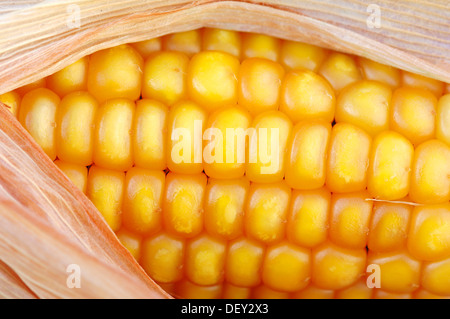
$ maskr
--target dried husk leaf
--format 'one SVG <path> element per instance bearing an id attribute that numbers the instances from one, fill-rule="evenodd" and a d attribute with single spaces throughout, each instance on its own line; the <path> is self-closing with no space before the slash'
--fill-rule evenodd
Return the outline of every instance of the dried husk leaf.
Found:
<path id="1" fill-rule="evenodd" d="M 159 298 L 169 297 L 145 273 L 128 251 L 123 247 L 89 199 L 69 181 L 67 177 L 60 171 L 1 102 L 0 105 L 0 260 L 9 267 L 31 292 L 41 298 Z M 67 285 L 68 276 L 67 267 L 74 264 L 79 266 L 81 274 L 81 288 L 72 288 Z M 10 289 L 7 285 L 0 285 L 0 295 L 6 295 Z"/>
<path id="2" fill-rule="evenodd" d="M 256 1 L 161 0 L 157 1 L 44 1 L 32 0 L 23 2 L 0 1 L 0 94 L 32 82 L 55 72 L 84 56 L 104 48 L 172 33 L 204 27 L 215 27 L 268 34 L 281 38 L 305 42 L 365 57 L 409 71 L 450 82 L 449 39 L 449 20 L 445 1 L 376 1 L 382 11 L 382 25 L 380 29 L 369 29 L 366 24 L 368 3 L 353 0 L 328 2 L 324 0 L 306 1 L 282 0 Z M 119 242 L 90 201 L 55 166 L 28 134 L 0 102 L 0 297 L 13 298 L 148 298 L 169 297 L 145 273 L 128 252 Z M 65 271 L 70 264 L 79 264 L 82 274 L 81 288 L 68 288 L 66 282 L 69 274 Z M 80 17 L 80 27 L 72 28 L 68 21 L 77 9 Z"/>

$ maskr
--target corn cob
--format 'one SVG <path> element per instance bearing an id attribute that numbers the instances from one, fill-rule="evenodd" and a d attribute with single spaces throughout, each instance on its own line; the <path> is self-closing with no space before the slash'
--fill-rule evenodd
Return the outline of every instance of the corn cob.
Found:
<path id="1" fill-rule="evenodd" d="M 91 199 L 121 241 L 154 280 L 176 296 L 186 298 L 443 298 L 450 296 L 450 137 L 449 94 L 444 95 L 444 83 L 363 59 L 301 43 L 281 40 L 264 35 L 212 29 L 185 32 L 130 45 L 123 45 L 95 53 L 42 80 L 0 97 L 58 167 Z M 373 289 L 367 286 L 368 265 L 379 266 L 381 288 Z M 229 128 L 240 130 L 245 135 L 226 135 Z"/>

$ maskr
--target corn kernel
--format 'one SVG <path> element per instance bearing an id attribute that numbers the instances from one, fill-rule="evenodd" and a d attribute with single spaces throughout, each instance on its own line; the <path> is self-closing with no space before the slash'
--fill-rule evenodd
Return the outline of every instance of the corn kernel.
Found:
<path id="1" fill-rule="evenodd" d="M 249 181 L 244 178 L 229 180 L 221 180 L 209 178 L 208 184 L 206 188 L 205 199 L 205 217 L 204 215 L 205 230 L 211 235 L 228 240 L 232 240 L 242 235 L 244 222 L 244 206 L 249 187 Z"/>
<path id="2" fill-rule="evenodd" d="M 94 144 L 93 159 L 95 164 L 104 168 L 120 170 L 128 170 L 133 164 L 131 136 L 132 125 L 135 109 L 135 103 L 126 99 L 112 99 L 102 104 L 98 109 L 95 122 Z"/>
<path id="3" fill-rule="evenodd" d="M 433 137 L 435 132 L 435 119 L 437 100 L 433 94 L 426 90 L 416 88 L 402 87 L 395 90 L 392 97 L 390 117 L 390 125 L 391 129 L 400 133 L 410 140 L 415 146 Z"/>
<path id="4" fill-rule="evenodd" d="M 261 114 L 254 119 L 251 127 L 254 129 L 249 141 L 248 153 L 246 166 L 246 176 L 253 182 L 263 183 L 276 182 L 283 180 L 285 174 L 286 160 L 286 147 L 292 131 L 292 123 L 284 113 L 277 111 L 268 111 Z"/>
<path id="5" fill-rule="evenodd" d="M 9 111 L 10 110 L 14 117 L 18 118 L 20 104 L 21 100 L 21 96 L 16 91 L 12 91 L 0 95 L 0 102 L 8 106 Z"/>
<path id="6" fill-rule="evenodd" d="M 450 259 L 448 258 L 437 262 L 425 263 L 423 267 L 421 282 L 423 288 L 434 294 L 446 296 L 450 296 Z"/>
<path id="7" fill-rule="evenodd" d="M 380 286 L 383 290 L 394 293 L 411 293 L 419 287 L 420 283 L 420 277 L 421 265 L 420 261 L 413 259 L 407 252 L 401 251 L 396 252 L 382 253 L 377 253 L 369 252 L 367 264 L 374 264 L 379 266 L 380 282 Z"/>
<path id="8" fill-rule="evenodd" d="M 204 136 L 203 161 L 204 171 L 208 176 L 213 178 L 230 179 L 242 177 L 245 172 L 245 160 L 246 150 L 248 145 L 247 136 L 248 129 L 251 123 L 251 118 L 248 112 L 243 108 L 239 106 L 227 106 L 219 109 L 210 114 L 207 121 Z"/>
<path id="9" fill-rule="evenodd" d="M 265 243 L 274 243 L 284 238 L 285 234 L 285 227 L 291 194 L 291 189 L 283 182 L 268 184 L 262 184 L 252 183 L 249 190 L 244 219 L 245 234 L 249 237 Z"/>
<path id="10" fill-rule="evenodd" d="M 183 240 L 164 234 L 160 234 L 156 236 L 148 238 L 142 243 L 141 264 L 144 269 L 149 275 L 152 278 L 159 283 L 173 283 L 183 279 L 183 263 L 185 251 L 185 244 Z"/>
<path id="11" fill-rule="evenodd" d="M 398 203 L 392 203 L 380 202 L 374 204 L 372 218 L 369 230 L 368 245 L 369 250 L 375 252 L 389 252 L 402 249 L 406 246 L 406 242 L 411 212 L 412 214 L 412 206 Z"/>
<path id="12" fill-rule="evenodd" d="M 280 61 L 285 68 L 290 69 L 307 69 L 313 71 L 317 71 L 320 66 L 326 57 L 327 53 L 328 53 L 326 49 L 316 46 L 305 43 L 299 43 L 301 42 L 283 40 L 281 46 Z"/>
<path id="13" fill-rule="evenodd" d="M 239 70 L 238 83 L 239 88 L 238 93 L 238 103 L 247 109 L 253 117 L 254 116 L 269 110 L 277 110 L 279 105 L 281 81 L 284 75 L 284 69 L 277 63 L 266 59 L 258 58 L 250 58 L 243 61 Z"/>
<path id="14" fill-rule="evenodd" d="M 139 234 L 148 235 L 153 234 L 161 228 L 162 224 L 162 202 L 165 180 L 165 176 L 164 172 L 132 167 L 126 174 L 124 189 L 123 204 L 123 225 L 132 232 Z"/>
<path id="15" fill-rule="evenodd" d="M 183 280 L 175 285 L 175 289 L 174 294 L 177 298 L 188 299 L 217 299 L 221 298 L 222 292 L 222 285 L 205 286 L 197 285 L 187 280 Z"/>
<path id="16" fill-rule="evenodd" d="M 410 293 L 394 293 L 382 290 L 383 289 L 376 289 L 373 297 L 375 299 L 393 299 L 397 300 L 402 299 L 412 299 L 412 294 Z"/>
<path id="17" fill-rule="evenodd" d="M 58 166 L 61 171 L 67 176 L 76 187 L 86 194 L 87 186 L 88 170 L 86 166 L 75 164 L 68 163 L 57 159 L 54 163 Z"/>
<path id="18" fill-rule="evenodd" d="M 438 140 L 429 140 L 418 146 L 415 151 L 412 170 L 410 196 L 413 201 L 420 203 L 431 204 L 448 202 L 450 198 L 450 147 L 444 143 Z"/>
<path id="19" fill-rule="evenodd" d="M 311 284 L 305 288 L 299 291 L 292 294 L 290 298 L 297 299 L 334 299 L 334 294 L 335 294 L 333 290 L 322 289 L 318 288 Z"/>
<path id="20" fill-rule="evenodd" d="M 373 204 L 373 202 L 365 200 L 370 196 L 365 192 L 359 192 L 357 193 L 335 194 L 331 195 L 331 210 L 329 236 L 332 241 L 340 246 L 354 249 L 366 247 L 368 233 Z"/>
<path id="21" fill-rule="evenodd" d="M 336 291 L 336 299 L 372 299 L 373 292 L 373 288 L 369 288 L 367 285 L 366 279 L 367 278 L 363 277 L 361 279 L 356 282 L 356 283 L 349 287 L 338 291 Z"/>
<path id="22" fill-rule="evenodd" d="M 163 219 L 165 228 L 169 233 L 186 238 L 190 238 L 195 236 L 201 232 L 203 227 L 203 212 L 204 192 L 206 185 L 206 176 L 203 174 L 189 175 L 185 175 L 169 172 L 166 178 L 165 196 L 163 202 Z"/>
<path id="23" fill-rule="evenodd" d="M 45 88 L 39 88 L 29 92 L 23 96 L 19 112 L 19 121 L 30 134 L 43 150 L 50 158 L 51 160 L 55 160 L 56 156 L 56 141 L 55 137 L 56 119 L 56 113 L 60 100 L 60 98 L 53 92 Z"/>
<path id="24" fill-rule="evenodd" d="M 215 51 L 205 51 L 195 55 L 190 61 L 188 65 L 187 76 L 187 80 L 188 92 L 191 99 L 205 108 L 209 112 L 223 106 L 237 104 L 239 61 L 237 58 L 226 53 Z"/>
<path id="25" fill-rule="evenodd" d="M 180 32 L 167 35 L 162 38 L 162 42 L 163 50 L 168 51 L 174 51 L 181 52 L 185 54 L 189 57 L 191 57 L 195 54 L 201 51 L 201 43 L 202 37 L 201 30 L 192 30 L 190 31 Z"/>
<path id="26" fill-rule="evenodd" d="M 131 254 L 136 260 L 140 260 L 141 250 L 141 246 L 142 238 L 134 233 L 129 231 L 124 228 L 121 228 L 120 230 L 116 232 L 116 234 L 119 240 L 122 244 Z"/>
<path id="27" fill-rule="evenodd" d="M 294 190 L 292 194 L 291 206 L 290 206 L 287 224 L 287 236 L 290 242 L 305 247 L 312 248 L 324 242 L 327 238 L 328 222 L 330 207 L 331 193 L 325 188 L 319 188 L 321 189 L 306 191 L 302 191 Z"/>
<path id="28" fill-rule="evenodd" d="M 337 99 L 335 117 L 336 122 L 344 122 L 352 124 L 365 130 L 369 135 L 374 136 L 383 131 L 388 130 L 389 126 L 389 113 L 392 91 L 390 87 L 381 83 L 374 81 L 369 81 L 365 80 L 356 82 L 344 88 Z"/>
<path id="29" fill-rule="evenodd" d="M 162 41 L 160 37 L 156 37 L 158 38 L 154 38 L 146 40 L 133 43 L 129 43 L 145 60 L 149 57 L 154 53 L 162 50 Z"/>
<path id="30" fill-rule="evenodd" d="M 201 235 L 201 236 L 193 239 L 187 243 L 186 250 L 185 269 L 186 277 L 192 282 L 199 285 L 214 285 L 218 284 L 223 280 L 226 251 L 226 243 L 206 235 Z"/>
<path id="31" fill-rule="evenodd" d="M 91 55 L 89 63 L 87 85 L 88 91 L 101 103 L 109 99 L 124 98 L 134 101 L 140 98 L 142 81 L 143 59 L 130 45 L 122 45 L 114 47 L 96 52 Z"/>
<path id="32" fill-rule="evenodd" d="M 59 104 L 56 116 L 56 148 L 58 158 L 67 162 L 87 166 L 92 164 L 94 148 L 94 129 L 96 113 L 98 108 L 98 103 L 92 95 L 86 92 L 79 91 L 68 94 L 64 97 Z"/>
<path id="33" fill-rule="evenodd" d="M 230 30 L 217 29 L 213 28 L 205 28 L 203 31 L 203 50 L 215 51 L 219 51 L 227 53 L 233 55 L 239 59 L 241 55 L 241 38 L 239 32 Z"/>
<path id="34" fill-rule="evenodd" d="M 261 285 L 257 287 L 252 289 L 251 295 L 251 299 L 288 299 L 289 297 L 289 293 L 287 292 L 283 292 L 275 290 L 272 289 L 264 285 Z"/>
<path id="35" fill-rule="evenodd" d="M 241 287 L 237 286 L 227 283 L 226 282 L 223 286 L 222 298 L 225 299 L 249 299 L 251 295 L 251 289 L 246 287 Z"/>
<path id="36" fill-rule="evenodd" d="M 268 247 L 265 256 L 262 271 L 262 278 L 265 285 L 273 289 L 281 291 L 292 292 L 300 290 L 304 288 L 308 285 L 310 278 L 310 250 L 293 245 L 287 242 L 282 242 Z"/>
<path id="37" fill-rule="evenodd" d="M 420 289 L 413 293 L 414 300 L 415 299 L 450 299 L 450 297 L 448 297 L 437 295 L 423 289 Z"/>
<path id="38" fill-rule="evenodd" d="M 414 153 L 414 148 L 410 141 L 397 132 L 391 131 L 384 131 L 374 138 L 370 154 L 368 174 L 368 191 L 375 198 L 387 200 L 397 200 L 403 198 L 408 194 L 410 187 L 410 181 L 412 165 Z"/>
<path id="39" fill-rule="evenodd" d="M 157 100 L 169 106 L 170 106 L 183 99 L 187 98 L 187 70 L 189 59 L 184 53 L 176 52 L 159 52 L 154 54 L 145 61 L 143 75 L 142 97 Z"/>
<path id="40" fill-rule="evenodd" d="M 433 93 L 438 99 L 442 95 L 444 91 L 445 83 L 431 78 L 405 71 L 402 71 L 402 85 L 411 87 L 416 88 L 426 89 Z"/>
<path id="41" fill-rule="evenodd" d="M 413 211 L 408 237 L 407 244 L 408 249 L 412 256 L 420 260 L 431 261 L 435 261 L 450 257 L 450 203 L 438 205 L 432 205 L 416 206 Z"/>
<path id="42" fill-rule="evenodd" d="M 334 118 L 336 97 L 333 89 L 325 79 L 319 75 L 309 70 L 294 70 L 286 74 L 282 82 L 281 90 L 280 111 L 284 112 L 294 123 L 304 120 L 321 119 L 331 123 Z"/>
<path id="43" fill-rule="evenodd" d="M 70 93 L 77 91 L 85 91 L 87 88 L 87 77 L 89 61 L 89 57 L 87 56 L 80 59 L 59 71 L 47 77 L 47 88 L 48 88 L 60 96 L 61 98 Z"/>
<path id="44" fill-rule="evenodd" d="M 167 153 L 166 157 L 167 161 L 167 166 L 171 172 L 190 174 L 200 174 L 203 170 L 202 152 L 203 136 L 207 116 L 205 112 L 201 107 L 194 103 L 189 101 L 181 101 L 170 108 L 167 119 Z"/>
<path id="45" fill-rule="evenodd" d="M 261 281 L 261 272 L 264 255 L 264 248 L 262 244 L 250 240 L 246 238 L 240 238 L 230 243 L 228 250 L 225 269 L 225 273 L 227 282 L 242 287 L 253 287 L 259 285 Z"/>
<path id="46" fill-rule="evenodd" d="M 356 282 L 365 272 L 366 258 L 366 249 L 348 249 L 337 246 L 329 242 L 327 242 L 312 250 L 312 283 L 319 288 L 326 289 L 337 290 L 347 288 Z"/>
<path id="47" fill-rule="evenodd" d="M 87 189 L 87 196 L 97 208 L 113 231 L 117 231 L 120 229 L 122 222 L 122 208 L 125 173 L 102 168 L 95 166 L 91 166 L 89 170 Z"/>
<path id="48" fill-rule="evenodd" d="M 362 72 L 364 78 L 368 80 L 377 81 L 388 85 L 394 89 L 400 86 L 401 78 L 401 71 L 394 67 L 376 62 L 362 57 L 358 57 L 358 62 Z"/>
<path id="49" fill-rule="evenodd" d="M 343 88 L 352 83 L 361 80 L 362 76 L 360 71 L 353 57 L 342 53 L 333 52 L 324 61 L 319 69 L 319 74 L 323 76 L 331 85 L 338 94 Z"/>
<path id="50" fill-rule="evenodd" d="M 135 165 L 142 168 L 157 170 L 164 170 L 167 166 L 167 162 L 166 158 L 167 154 L 166 144 L 167 120 L 168 108 L 161 103 L 153 100 L 143 99 L 136 102 L 135 118 L 133 122 L 132 137 L 132 146 Z"/>
<path id="51" fill-rule="evenodd" d="M 329 145 L 329 141 L 331 132 L 331 124 L 323 121 L 314 121 L 309 121 L 301 122 L 294 126 L 287 149 L 287 158 L 285 178 L 288 185 L 295 189 L 300 189 L 304 190 L 321 188 L 325 183 L 326 177 L 326 157 Z"/>
<path id="52" fill-rule="evenodd" d="M 436 138 L 444 142 L 450 146 L 450 94 L 446 94 L 440 98 L 437 109 L 436 122 Z"/>
<path id="53" fill-rule="evenodd" d="M 251 33 L 241 33 L 242 39 L 242 55 L 243 59 L 251 58 L 256 57 L 263 58 L 274 61 L 278 61 L 279 60 L 281 40 L 267 35 Z"/>
<path id="54" fill-rule="evenodd" d="M 367 172 L 369 161 L 369 155 L 371 144 L 371 138 L 366 132 L 359 128 L 350 124 L 344 123 L 339 123 L 332 127 L 330 145 L 327 162 L 326 184 L 330 191 L 339 193 L 360 191 L 366 189 L 367 179 Z"/>

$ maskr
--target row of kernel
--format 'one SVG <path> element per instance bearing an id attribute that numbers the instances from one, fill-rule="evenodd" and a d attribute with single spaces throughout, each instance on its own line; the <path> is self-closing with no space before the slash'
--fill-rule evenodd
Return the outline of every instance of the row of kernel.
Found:
<path id="1" fill-rule="evenodd" d="M 247 179 L 224 180 L 208 179 L 204 174 L 184 175 L 169 172 L 166 177 L 165 172 L 133 168 L 126 173 L 103 169 L 92 166 L 86 181 L 80 185 L 87 185 L 87 195 L 97 207 L 113 230 L 118 231 L 123 226 L 136 235 L 148 237 L 163 229 L 170 235 L 186 239 L 193 238 L 205 232 L 219 240 L 233 240 L 243 236 L 265 245 L 278 243 L 285 240 L 302 247 L 313 248 L 323 243 L 328 239 L 337 245 L 351 249 L 363 249 L 367 246 L 370 251 L 384 253 L 407 249 L 411 255 L 420 260 L 436 261 L 450 257 L 450 204 L 412 206 L 407 204 L 376 202 L 369 200 L 366 192 L 342 194 L 331 194 L 326 188 L 310 191 L 292 191 L 284 182 L 267 184 L 250 183 Z M 57 163 L 63 170 L 68 169 Z M 69 170 L 68 175 L 75 174 Z"/>

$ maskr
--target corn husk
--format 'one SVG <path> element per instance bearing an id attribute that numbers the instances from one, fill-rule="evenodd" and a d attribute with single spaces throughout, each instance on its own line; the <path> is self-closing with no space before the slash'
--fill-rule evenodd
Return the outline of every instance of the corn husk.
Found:
<path id="1" fill-rule="evenodd" d="M 449 17 L 446 13 L 446 1 L 377 1 L 381 13 L 380 28 L 368 28 L 368 4 L 358 1 L 296 1 L 292 0 L 250 1 L 190 1 L 176 0 L 132 1 L 31 1 L 24 2 L 2 1 L 0 7 L 0 94 L 32 82 L 55 72 L 84 56 L 104 48 L 126 43 L 139 41 L 171 33 L 205 27 L 213 27 L 269 34 L 280 38 L 306 42 L 365 57 L 406 70 L 444 81 L 450 82 L 450 58 L 448 54 L 450 46 Z M 11 298 L 165 298 L 169 297 L 147 275 L 117 239 L 90 201 L 64 176 L 1 103 L 0 105 L 0 297 Z M 81 271 L 81 287 L 74 288 L 67 284 L 70 265 L 78 265 Z"/>

